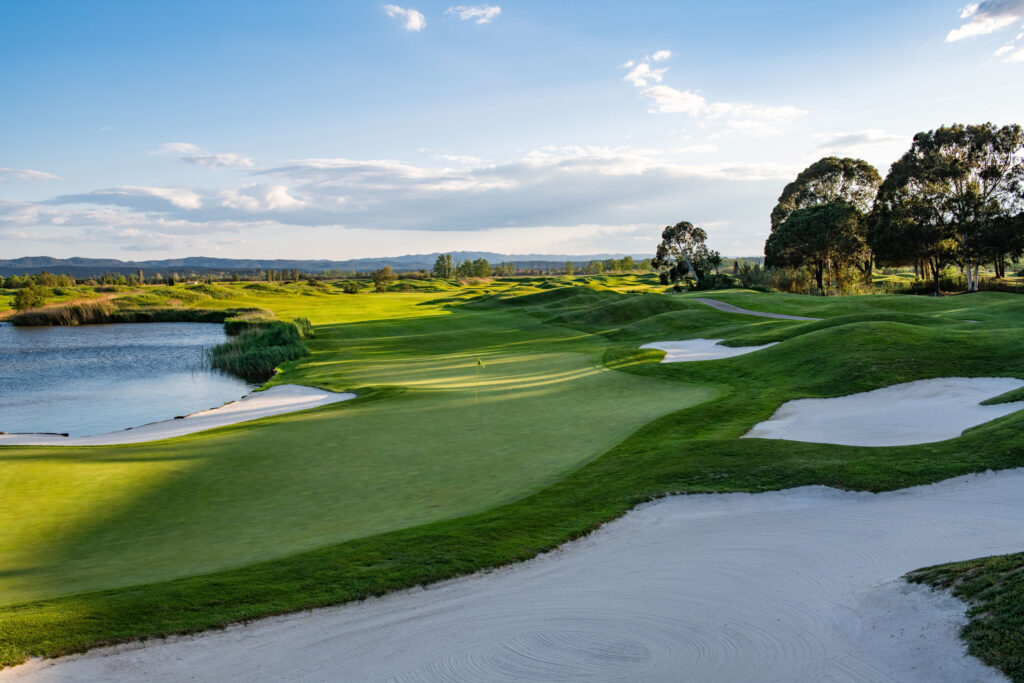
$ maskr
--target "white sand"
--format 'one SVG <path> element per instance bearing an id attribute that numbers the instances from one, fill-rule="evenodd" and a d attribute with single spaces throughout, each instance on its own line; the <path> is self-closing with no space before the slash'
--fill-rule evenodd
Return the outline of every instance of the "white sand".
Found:
<path id="1" fill-rule="evenodd" d="M 1024 469 L 962 477 L 928 486 L 877 495 L 810 486 L 781 492 L 670 497 L 641 507 L 590 536 L 528 563 L 356 604 L 272 618 L 201 635 L 98 650 L 82 656 L 33 663 L 0 673 L 0 681 L 336 681 L 938 681 L 1005 680 L 968 655 L 958 635 L 966 607 L 956 599 L 899 581 L 904 572 L 932 564 L 1024 550 Z"/>
<path id="2" fill-rule="evenodd" d="M 707 298 L 694 298 L 694 300 L 719 310 L 725 312 L 788 320 L 815 321 L 822 320 L 822 318 L 818 318 L 750 310 L 741 308 L 725 302 Z"/>
<path id="3" fill-rule="evenodd" d="M 667 352 L 661 363 L 685 362 L 711 360 L 742 355 L 773 346 L 776 342 L 763 345 L 740 347 L 729 347 L 721 345 L 722 339 L 689 339 L 691 340 L 655 342 L 642 345 L 640 349 L 657 349 Z"/>
<path id="4" fill-rule="evenodd" d="M 754 426 L 744 437 L 782 439 L 796 441 L 865 446 L 897 446 L 941 441 L 958 437 L 966 429 L 1023 409 L 1024 402 L 1020 402 L 983 406 L 980 402 L 1024 386 L 1024 381 L 1014 378 L 958 378 L 954 377 L 916 381 L 837 398 L 792 400 L 782 405 L 770 419 Z"/>
<path id="5" fill-rule="evenodd" d="M 101 435 L 68 438 L 55 435 L 25 434 L 0 435 L 0 445 L 44 445 L 75 446 L 127 444 L 161 440 L 270 416 L 313 408 L 354 398 L 356 394 L 331 392 L 320 389 L 298 385 L 277 385 L 266 390 L 249 394 L 237 401 L 215 408 L 186 416 Z"/>

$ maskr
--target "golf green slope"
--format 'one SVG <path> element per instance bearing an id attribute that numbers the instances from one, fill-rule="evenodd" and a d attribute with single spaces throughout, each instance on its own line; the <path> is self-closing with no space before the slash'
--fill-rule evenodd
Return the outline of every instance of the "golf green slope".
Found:
<path id="1" fill-rule="evenodd" d="M 0 567 L 0 604 L 100 588 L 131 585 L 248 564 L 336 542 L 471 513 L 511 501 L 545 485 L 605 451 L 653 418 L 715 396 L 715 388 L 614 373 L 599 362 L 607 342 L 598 337 L 544 325 L 522 312 L 456 310 L 440 312 L 421 297 L 399 297 L 405 318 L 320 325 L 309 360 L 278 379 L 358 393 L 357 401 L 158 443 L 119 447 L 59 448 L 13 447 L 0 450 Z M 373 296 L 332 298 L 337 318 L 352 318 Z M 381 296 L 380 314 L 392 315 L 396 300 Z"/>

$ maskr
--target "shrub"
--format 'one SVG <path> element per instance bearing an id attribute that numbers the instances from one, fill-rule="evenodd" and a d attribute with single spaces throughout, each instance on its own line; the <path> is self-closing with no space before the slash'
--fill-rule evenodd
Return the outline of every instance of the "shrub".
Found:
<path id="1" fill-rule="evenodd" d="M 340 286 L 343 292 L 347 294 L 357 294 L 359 291 L 359 287 L 358 283 L 352 280 L 345 280 Z"/>
<path id="2" fill-rule="evenodd" d="M 376 292 L 385 292 L 397 277 L 390 266 L 386 266 L 378 270 L 377 270 L 372 273 L 372 278 Z"/>
<path id="3" fill-rule="evenodd" d="M 734 279 L 728 275 L 721 273 L 712 273 L 704 276 L 700 281 L 696 283 L 695 289 L 702 290 L 721 289 L 734 287 Z"/>
<path id="4" fill-rule="evenodd" d="M 42 287 L 33 284 L 18 290 L 14 298 L 13 305 L 15 309 L 20 311 L 41 306 L 45 303 L 45 292 Z"/>
<path id="5" fill-rule="evenodd" d="M 756 263 L 744 263 L 737 268 L 736 276 L 742 287 L 749 289 L 768 289 L 771 285 L 772 279 L 768 270 L 761 267 L 761 265 Z"/>

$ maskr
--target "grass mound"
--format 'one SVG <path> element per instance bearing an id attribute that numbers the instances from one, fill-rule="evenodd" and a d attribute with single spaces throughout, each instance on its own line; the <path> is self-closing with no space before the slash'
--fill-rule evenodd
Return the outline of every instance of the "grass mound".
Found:
<path id="1" fill-rule="evenodd" d="M 696 307 L 700 304 L 654 294 L 622 295 L 615 293 L 616 300 L 583 309 L 560 314 L 551 318 L 548 322 L 593 330 L 598 330 L 625 325 L 656 315 L 672 311 Z"/>
<path id="2" fill-rule="evenodd" d="M 201 284 L 190 285 L 186 287 L 187 290 L 205 295 L 214 299 L 226 299 L 237 298 L 240 293 L 227 287 L 206 283 L 199 283 Z"/>

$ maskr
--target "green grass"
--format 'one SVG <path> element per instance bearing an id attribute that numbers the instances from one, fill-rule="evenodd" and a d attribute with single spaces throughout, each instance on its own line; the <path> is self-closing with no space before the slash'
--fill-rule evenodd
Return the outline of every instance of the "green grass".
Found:
<path id="1" fill-rule="evenodd" d="M 308 343 L 313 355 L 275 380 L 357 392 L 366 399 L 154 445 L 108 448 L 3 448 L 0 528 L 14 530 L 0 537 L 0 594 L 6 602 L 94 588 L 125 585 L 240 565 L 348 539 L 485 509 L 528 494 L 615 445 L 636 428 L 665 413 L 716 395 L 716 389 L 613 373 L 599 363 L 607 342 L 594 336 L 546 326 L 521 313 L 500 311 L 449 311 L 413 306 L 424 298 L 404 299 L 405 319 L 319 326 Z M 389 318 L 394 295 L 340 295 L 333 303 L 362 309 L 368 298 L 381 303 L 376 312 Z M 476 360 L 484 359 L 477 400 Z"/>
<path id="2" fill-rule="evenodd" d="M 862 448 L 736 438 L 791 398 L 837 396 L 916 379 L 953 375 L 1024 377 L 1024 298 L 992 292 L 944 299 L 886 296 L 823 299 L 736 291 L 704 294 L 748 308 L 827 318 L 817 322 L 775 320 L 717 312 L 685 295 L 621 294 L 606 288 L 649 289 L 657 283 L 624 275 L 578 288 L 547 279 L 505 281 L 442 292 L 302 294 L 289 284 L 270 291 L 233 284 L 234 298 L 203 301 L 199 306 L 250 306 L 272 309 L 280 320 L 307 316 L 316 327 L 308 358 L 287 364 L 271 383 L 296 382 L 360 394 L 354 401 L 154 444 L 104 448 L 0 448 L 0 596 L 0 664 L 83 649 L 97 643 L 215 627 L 232 621 L 359 598 L 527 558 L 586 532 L 651 497 L 682 491 L 756 491 L 812 484 L 876 491 L 935 481 L 976 470 L 1024 466 L 1024 415 L 1013 414 L 946 442 L 899 448 Z M 757 354 L 706 363 L 659 365 L 661 352 L 636 349 L 647 341 L 699 337 L 783 342 Z M 485 361 L 477 387 L 476 358 Z"/>
<path id="3" fill-rule="evenodd" d="M 1003 556 L 989 557 L 926 568 L 910 573 L 907 578 L 912 582 L 928 584 L 937 589 L 949 590 L 970 605 L 968 612 L 969 622 L 962 632 L 970 653 L 1007 674 L 1015 682 L 1024 681 L 1024 553 Z"/>

